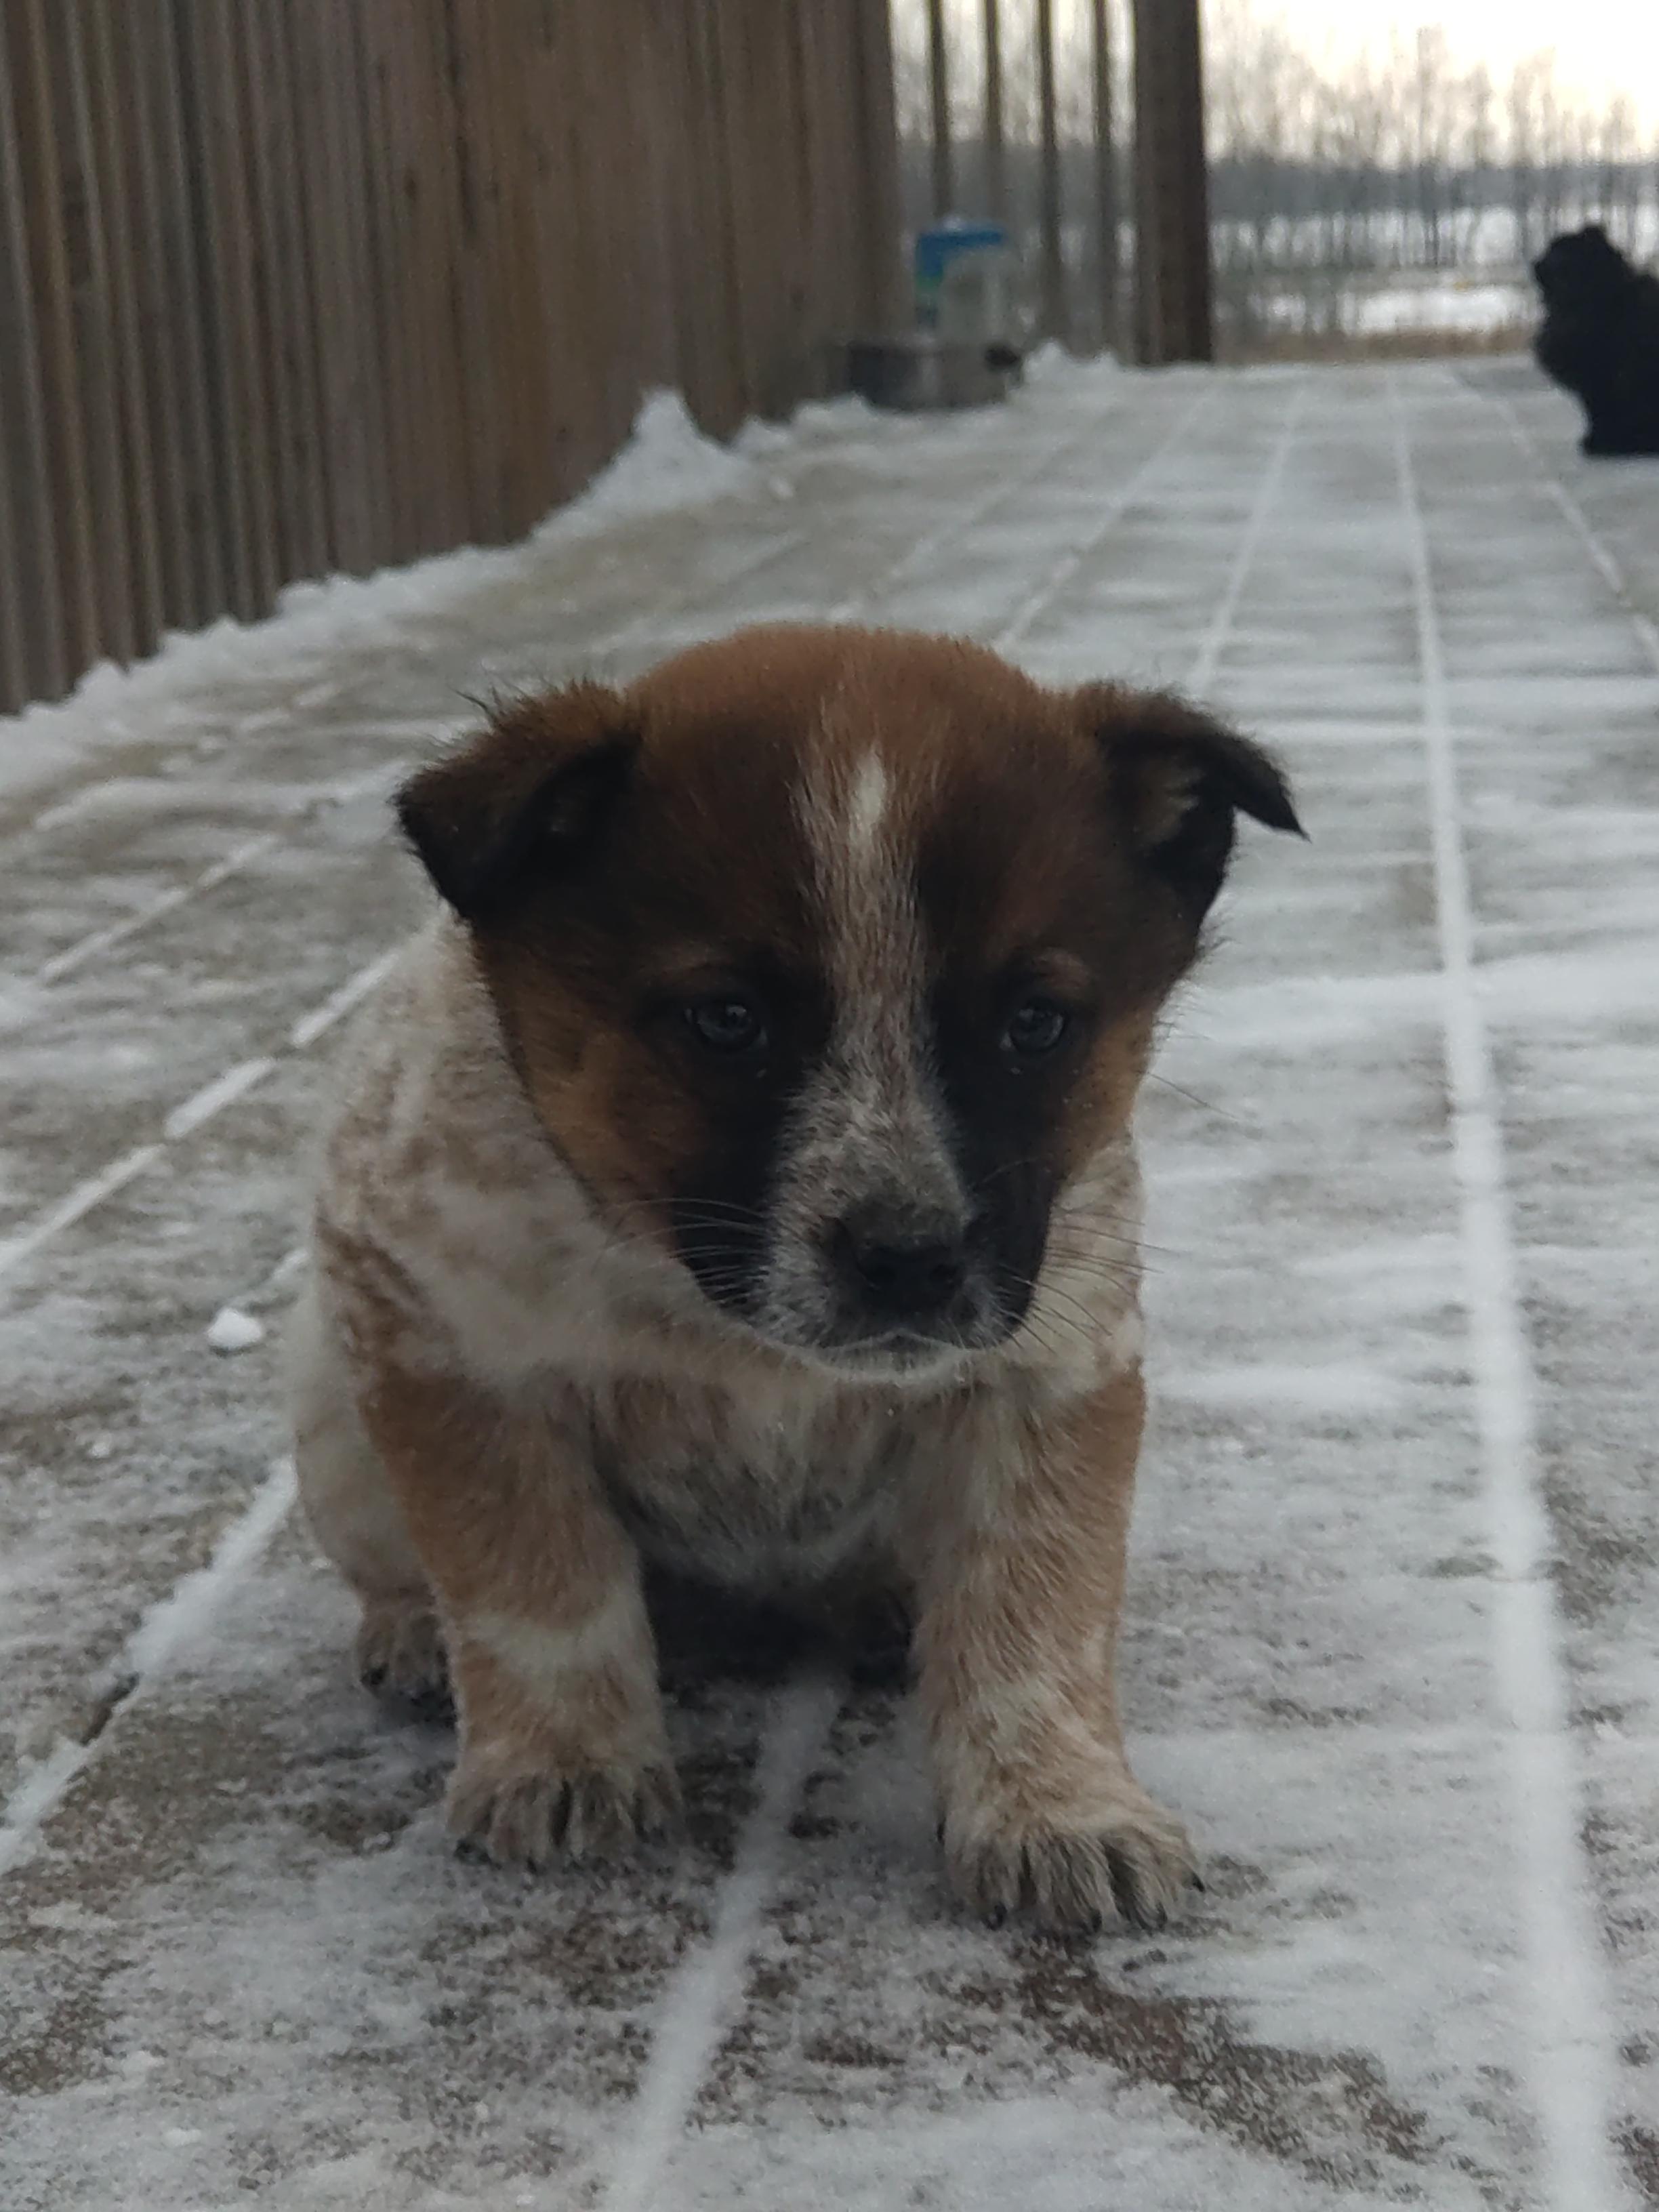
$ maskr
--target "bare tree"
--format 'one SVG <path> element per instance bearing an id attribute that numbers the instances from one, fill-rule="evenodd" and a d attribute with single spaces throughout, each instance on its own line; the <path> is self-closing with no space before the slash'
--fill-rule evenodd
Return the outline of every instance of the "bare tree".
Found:
<path id="1" fill-rule="evenodd" d="M 1593 179 L 1595 210 L 1613 239 L 1627 252 L 1639 252 L 1640 185 L 1635 108 L 1627 94 L 1616 94 L 1601 115 L 1595 137 Z"/>
<path id="2" fill-rule="evenodd" d="M 1513 282 L 1522 263 L 1568 222 L 1599 218 L 1626 250 L 1639 255 L 1659 242 L 1659 149 L 1644 149 L 1630 96 L 1588 102 L 1567 88 L 1550 50 L 1524 57 L 1496 84 L 1490 69 L 1456 52 L 1443 27 L 1338 52 L 1310 53 L 1277 12 L 1283 0 L 1205 0 L 1205 48 L 1215 263 L 1223 308 L 1237 333 L 1273 319 L 1297 319 L 1310 328 L 1348 328 L 1360 295 L 1392 269 L 1491 266 Z M 1001 207 L 1054 319 L 1062 289 L 1078 311 L 1100 295 L 1103 209 L 1133 143 L 1129 69 L 1114 68 L 1109 87 L 1097 82 L 1095 24 L 1103 17 L 1127 58 L 1126 0 L 892 0 L 901 127 L 907 146 L 907 206 L 914 222 L 927 219 L 936 139 L 928 66 L 930 20 L 945 49 L 948 130 L 955 158 L 955 198 L 969 213 Z M 1040 21 L 1052 28 L 1051 137 L 1043 149 Z M 1102 96 L 1113 115 L 1114 163 L 1098 166 Z M 983 63 L 1000 49 L 1000 143 Z M 1056 197 L 1065 268 L 1042 250 L 1044 205 L 1052 240 Z"/>
<path id="3" fill-rule="evenodd" d="M 1488 200 L 1496 143 L 1494 114 L 1496 95 L 1490 72 L 1484 64 L 1477 64 L 1457 81 L 1455 91 L 1451 171 L 1454 232 L 1451 257 L 1454 265 L 1467 265 L 1479 258 L 1479 239 Z"/>
<path id="4" fill-rule="evenodd" d="M 1442 26 L 1425 27 L 1417 31 L 1407 76 L 1407 129 L 1414 213 L 1419 228 L 1422 257 L 1431 269 L 1441 269 L 1449 258 L 1447 231 L 1450 212 L 1449 193 L 1455 90 L 1449 40 Z"/>

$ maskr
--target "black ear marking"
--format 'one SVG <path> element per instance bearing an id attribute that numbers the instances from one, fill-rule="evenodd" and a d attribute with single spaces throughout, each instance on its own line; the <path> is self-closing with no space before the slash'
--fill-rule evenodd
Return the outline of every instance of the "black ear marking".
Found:
<path id="1" fill-rule="evenodd" d="M 1085 690 L 1081 698 L 1106 758 L 1115 793 L 1136 848 L 1200 920 L 1220 889 L 1233 848 L 1237 813 L 1243 811 L 1273 830 L 1304 836 L 1285 774 L 1267 751 L 1172 693 L 1141 693 L 1108 684 Z"/>
<path id="2" fill-rule="evenodd" d="M 582 682 L 557 692 L 495 708 L 486 728 L 412 776 L 398 793 L 395 809 L 403 831 L 441 896 L 464 921 L 480 926 L 500 919 L 535 882 L 576 862 L 600 830 L 628 780 L 639 738 L 620 697 L 604 686 Z"/>

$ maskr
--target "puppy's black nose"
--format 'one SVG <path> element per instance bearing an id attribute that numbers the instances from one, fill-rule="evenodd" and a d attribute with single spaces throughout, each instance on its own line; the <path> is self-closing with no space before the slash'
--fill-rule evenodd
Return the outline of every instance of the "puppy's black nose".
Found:
<path id="1" fill-rule="evenodd" d="M 961 1290 L 967 1273 L 966 1256 L 961 1240 L 931 1225 L 907 1224 L 889 1216 L 843 1220 L 835 1232 L 836 1252 L 848 1285 L 866 1311 L 890 1319 L 918 1319 L 936 1315 L 950 1305 Z"/>

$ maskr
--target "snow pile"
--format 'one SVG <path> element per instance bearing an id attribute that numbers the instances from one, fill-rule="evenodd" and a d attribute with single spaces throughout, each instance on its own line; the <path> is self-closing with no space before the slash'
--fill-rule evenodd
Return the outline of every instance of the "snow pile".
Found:
<path id="1" fill-rule="evenodd" d="M 264 1324 L 255 1317 L 233 1305 L 227 1305 L 219 1310 L 205 1332 L 207 1344 L 216 1352 L 228 1354 L 240 1352 L 261 1342 L 266 1334 Z"/>
<path id="2" fill-rule="evenodd" d="M 1109 353 L 1087 358 L 1074 356 L 1055 340 L 1048 340 L 1027 356 L 1024 366 L 1024 381 L 1033 389 L 1048 393 L 1085 388 L 1119 374 L 1121 364 Z"/>
<path id="3" fill-rule="evenodd" d="M 764 478 L 750 459 L 706 436 L 697 427 L 682 398 L 672 391 L 658 390 L 646 396 L 628 442 L 589 489 L 568 506 L 556 510 L 535 532 L 535 543 L 545 544 L 617 522 L 685 509 L 720 497 L 749 495 L 764 489 Z M 781 444 L 792 442 L 783 431 Z"/>

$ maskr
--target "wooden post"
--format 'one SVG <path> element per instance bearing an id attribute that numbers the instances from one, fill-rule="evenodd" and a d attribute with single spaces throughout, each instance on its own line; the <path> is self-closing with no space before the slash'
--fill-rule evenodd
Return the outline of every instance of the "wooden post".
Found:
<path id="1" fill-rule="evenodd" d="M 1119 216 L 1109 8 L 1109 0 L 1091 0 L 1096 200 L 1095 216 L 1096 277 L 1102 350 L 1113 349 L 1117 342 L 1120 280 Z"/>
<path id="2" fill-rule="evenodd" d="M 889 0 L 857 0 L 854 20 L 854 57 L 857 123 L 850 165 L 859 185 L 854 244 L 860 320 L 865 330 L 878 334 L 904 329 L 910 318 L 909 278 L 901 259 L 901 180 Z"/>
<path id="3" fill-rule="evenodd" d="M 1008 219 L 1006 148 L 1004 128 L 1000 0 L 983 0 L 984 88 L 982 129 L 987 216 L 1005 226 Z"/>
<path id="4" fill-rule="evenodd" d="M 1133 0 L 1136 133 L 1135 157 L 1137 351 L 1149 365 L 1213 358 L 1211 255 L 1198 0 Z"/>
<path id="5" fill-rule="evenodd" d="M 928 0 L 929 80 L 931 105 L 933 212 L 936 222 L 955 212 L 953 159 L 949 101 L 949 70 L 947 33 L 945 15 L 945 0 Z"/>
<path id="6" fill-rule="evenodd" d="M 1060 181 L 1054 75 L 1053 0 L 1036 0 L 1036 32 L 1041 130 L 1040 215 L 1040 292 L 1043 337 L 1064 343 L 1068 334 L 1066 285 L 1060 231 Z"/>

